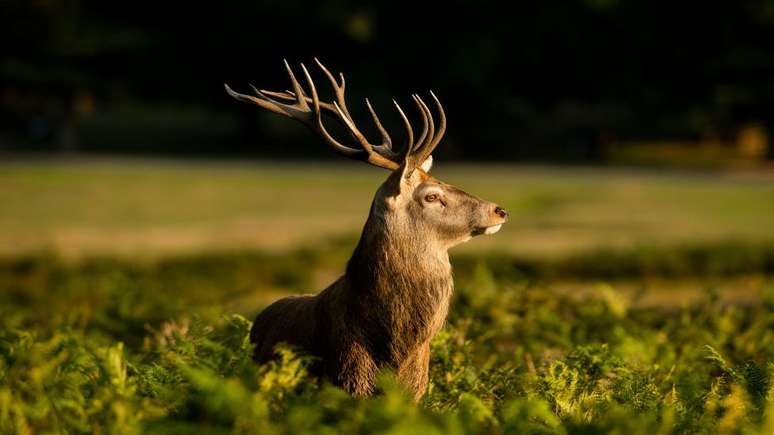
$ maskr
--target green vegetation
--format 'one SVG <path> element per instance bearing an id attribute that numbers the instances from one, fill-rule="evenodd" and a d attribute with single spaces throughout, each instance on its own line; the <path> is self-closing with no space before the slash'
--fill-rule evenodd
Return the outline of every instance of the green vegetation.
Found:
<path id="1" fill-rule="evenodd" d="M 385 371 L 379 397 L 359 401 L 307 375 L 308 358 L 283 348 L 276 363 L 256 367 L 247 337 L 252 317 L 269 302 L 286 294 L 317 291 L 341 274 L 381 173 L 357 166 L 295 166 L 103 160 L 11 162 L 0 167 L 0 433 L 457 433 L 630 434 L 709 433 L 768 434 L 774 432 L 774 237 L 770 224 L 774 183 L 762 175 L 728 175 L 555 168 L 439 166 L 437 176 L 506 205 L 515 218 L 495 237 L 479 238 L 452 253 L 457 287 L 448 322 L 433 344 L 430 388 L 421 403 L 415 405 Z"/>
<path id="2" fill-rule="evenodd" d="M 252 315 L 256 309 L 244 310 L 253 295 L 261 294 L 261 306 L 281 292 L 304 290 L 318 269 L 330 267 L 323 252 L 304 250 L 288 256 L 255 254 L 209 255 L 138 264 L 125 260 L 96 259 L 73 265 L 45 256 L 3 261 L 0 270 L 0 433 L 191 433 L 334 433 L 603 433 L 772 433 L 774 421 L 774 283 L 763 277 L 756 287 L 758 302 L 750 305 L 723 304 L 715 291 L 705 291 L 699 303 L 671 309 L 643 307 L 612 286 L 600 284 L 583 296 L 569 294 L 562 284 L 510 278 L 500 266 L 489 267 L 483 262 L 458 263 L 458 287 L 448 324 L 433 344 L 430 388 L 423 402 L 414 405 L 385 372 L 379 398 L 359 401 L 306 375 L 307 359 L 282 349 L 279 362 L 258 368 L 251 362 L 247 335 L 251 322 L 237 313 Z M 300 262 L 314 266 L 308 274 L 298 273 Z"/>

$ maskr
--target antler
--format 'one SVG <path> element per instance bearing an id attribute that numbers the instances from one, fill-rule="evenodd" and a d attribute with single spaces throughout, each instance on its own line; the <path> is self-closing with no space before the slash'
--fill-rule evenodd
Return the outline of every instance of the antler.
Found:
<path id="1" fill-rule="evenodd" d="M 439 143 L 445 131 L 446 125 L 445 113 L 437 97 L 431 92 L 432 97 L 439 111 L 439 129 L 435 130 L 431 111 L 418 95 L 412 95 L 423 119 L 423 130 L 419 138 L 415 143 L 412 126 L 402 109 L 394 99 L 393 102 L 403 122 L 407 137 L 406 144 L 400 154 L 393 149 L 391 137 L 381 123 L 369 100 L 364 100 L 374 122 L 381 135 L 381 144 L 371 144 L 358 128 L 349 112 L 345 99 L 345 80 L 343 74 L 339 74 L 340 84 L 333 75 L 316 57 L 314 60 L 327 77 L 335 92 L 335 102 L 320 102 L 315 84 L 303 62 L 301 66 L 311 93 L 310 98 L 299 83 L 287 61 L 284 61 L 293 89 L 282 92 L 259 90 L 252 86 L 255 96 L 237 93 L 224 84 L 227 93 L 239 101 L 253 103 L 263 108 L 299 121 L 321 136 L 336 151 L 350 158 L 365 161 L 373 165 L 392 170 L 398 169 L 403 161 L 412 170 L 422 164 Z M 361 148 L 355 148 L 344 145 L 331 136 L 324 125 L 322 118 L 323 111 L 340 121 Z"/>

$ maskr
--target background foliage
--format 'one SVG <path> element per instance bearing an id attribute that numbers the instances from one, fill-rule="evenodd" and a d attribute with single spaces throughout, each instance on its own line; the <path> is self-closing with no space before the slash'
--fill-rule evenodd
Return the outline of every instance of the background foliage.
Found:
<path id="1" fill-rule="evenodd" d="M 7 261 L 1 265 L 0 320 L 0 431 L 7 433 L 186 433 L 194 430 L 209 433 L 584 433 L 770 433 L 774 426 L 774 316 L 774 287 L 769 279 L 758 281 L 756 304 L 727 304 L 709 290 L 698 303 L 669 308 L 645 306 L 609 285 L 599 284 L 593 295 L 568 294 L 542 280 L 512 279 L 482 262 L 457 265 L 458 287 L 448 324 L 433 342 L 430 388 L 422 402 L 415 405 L 386 372 L 379 384 L 383 394 L 374 399 L 355 400 L 342 391 L 310 378 L 305 370 L 309 360 L 283 348 L 277 362 L 256 368 L 247 338 L 251 322 L 227 307 L 242 296 L 249 281 L 304 288 L 304 274 L 284 274 L 298 259 L 236 255 L 186 258 L 140 267 L 130 262 L 90 261 L 74 267 L 49 256 Z M 321 265 L 315 258 L 324 254 L 310 251 L 302 255 L 313 270 Z"/>
<path id="2" fill-rule="evenodd" d="M 388 106 L 393 96 L 405 104 L 410 93 L 434 89 L 448 108 L 452 126 L 440 155 L 468 159 L 532 158 L 597 161 L 618 156 L 618 144 L 647 141 L 676 141 L 677 148 L 696 151 L 696 143 L 748 143 L 756 154 L 774 124 L 774 1 L 750 0 L 736 2 L 579 0 L 564 2 L 501 2 L 497 1 L 395 2 L 232 0 L 189 7 L 173 2 L 26 1 L 1 2 L 0 51 L 0 148 L 227 154 L 242 153 L 326 156 L 318 147 L 296 145 L 312 141 L 303 130 L 227 98 L 221 86 L 224 81 L 245 92 L 249 81 L 260 87 L 283 89 L 288 85 L 280 59 L 309 63 L 315 55 L 350 77 L 349 93 L 356 117 L 367 120 L 362 98 L 369 95 L 391 123 L 398 126 Z M 258 147 L 265 140 L 278 146 Z"/>

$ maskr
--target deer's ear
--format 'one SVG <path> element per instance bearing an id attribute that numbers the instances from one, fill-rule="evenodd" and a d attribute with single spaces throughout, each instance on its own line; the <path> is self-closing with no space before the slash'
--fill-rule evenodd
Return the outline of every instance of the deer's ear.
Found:
<path id="1" fill-rule="evenodd" d="M 385 182 L 383 187 L 385 196 L 389 198 L 396 199 L 405 194 L 411 195 L 413 191 L 414 178 L 416 173 L 408 161 L 404 161 L 399 168 L 393 171 Z"/>
<path id="2" fill-rule="evenodd" d="M 424 172 L 429 173 L 433 165 L 433 159 L 432 155 L 429 155 L 421 165 L 420 167 Z"/>
<path id="3" fill-rule="evenodd" d="M 403 179 L 408 180 L 413 176 L 415 169 L 420 169 L 424 172 L 428 174 L 431 169 L 433 164 L 433 158 L 431 154 L 420 164 L 411 156 L 405 159 L 403 163 L 395 172 L 401 172 Z"/>

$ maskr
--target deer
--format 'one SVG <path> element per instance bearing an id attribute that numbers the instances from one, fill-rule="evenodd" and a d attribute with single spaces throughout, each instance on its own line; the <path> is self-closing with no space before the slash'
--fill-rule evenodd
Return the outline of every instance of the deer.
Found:
<path id="1" fill-rule="evenodd" d="M 224 83 L 226 92 L 235 99 L 301 122 L 318 135 L 337 153 L 391 171 L 375 193 L 359 240 L 342 276 L 318 294 L 289 296 L 270 304 L 255 319 L 248 338 L 254 346 L 254 361 L 264 363 L 276 357 L 275 345 L 284 343 L 314 357 L 317 374 L 356 397 L 371 396 L 377 392 L 377 376 L 383 370 L 392 371 L 398 382 L 419 402 L 428 386 L 431 341 L 445 323 L 454 286 L 448 250 L 479 235 L 496 233 L 507 220 L 508 214 L 503 207 L 476 197 L 429 175 L 433 160 L 432 154 L 446 131 L 446 116 L 439 100 L 431 90 L 430 95 L 437 110 L 437 122 L 428 106 L 418 94 L 411 95 L 423 122 L 421 132 L 416 138 L 408 117 L 397 102 L 393 102 L 405 130 L 405 144 L 396 148 L 368 99 L 365 104 L 381 137 L 380 141 L 370 142 L 357 126 L 346 105 L 344 75 L 339 72 L 338 79 L 315 57 L 315 62 L 330 83 L 334 96 L 333 101 L 321 101 L 313 79 L 306 67 L 300 64 L 308 89 L 304 89 L 286 60 L 285 65 L 292 89 L 284 91 L 260 90 L 251 85 L 254 95 L 237 93 Z M 352 142 L 345 145 L 330 134 L 323 120 L 323 115 L 340 123 L 351 137 Z"/>

